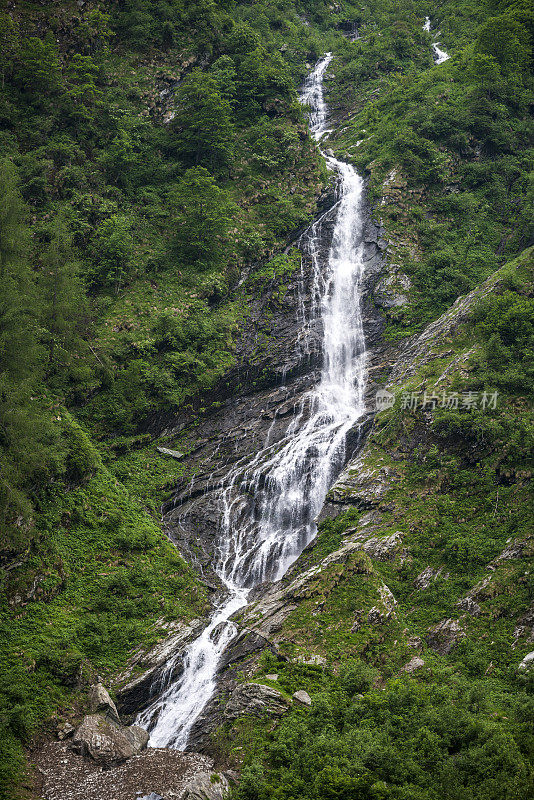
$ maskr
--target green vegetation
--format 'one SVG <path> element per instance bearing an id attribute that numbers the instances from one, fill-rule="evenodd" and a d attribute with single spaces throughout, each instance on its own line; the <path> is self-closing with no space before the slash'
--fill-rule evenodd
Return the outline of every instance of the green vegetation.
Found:
<path id="1" fill-rule="evenodd" d="M 0 759 L 3 796 L 10 797 L 23 765 L 20 740 L 27 740 L 44 718 L 82 706 L 87 685 L 98 673 L 106 679 L 123 667 L 133 644 L 151 644 L 162 634 L 161 621 L 191 618 L 206 611 L 205 589 L 135 498 L 105 467 L 86 434 L 63 409 L 57 409 L 57 423 L 68 446 L 65 456 L 67 483 L 61 482 L 51 487 L 39 505 L 39 513 L 31 542 L 4 571 L 0 626 L 2 642 L 0 658 Z"/>
<path id="2" fill-rule="evenodd" d="M 362 40 L 346 45 L 341 53 L 342 65 L 337 72 L 332 94 L 343 109 L 357 107 L 336 142 L 361 172 L 370 174 L 370 192 L 375 199 L 384 198 L 374 210 L 387 229 L 394 262 L 399 263 L 414 283 L 408 306 L 391 311 L 389 336 L 408 336 L 445 310 L 454 300 L 489 276 L 498 266 L 519 253 L 532 239 L 532 175 L 533 171 L 532 124 L 529 108 L 532 102 L 532 13 L 525 3 L 500 4 L 495 15 L 453 40 L 452 58 L 441 66 L 421 71 L 423 51 L 428 59 L 429 37 L 413 13 L 423 14 L 424 4 L 415 3 L 404 9 L 405 50 L 398 43 L 398 19 L 381 27 L 386 33 L 377 38 L 372 22 L 367 21 Z M 453 19 L 457 4 L 444 4 L 440 9 L 440 19 Z M 472 19 L 481 19 L 480 6 Z M 461 4 L 465 11 L 477 4 Z M 378 3 L 378 13 L 388 3 Z"/>
<path id="3" fill-rule="evenodd" d="M 23 747 L 47 720 L 83 710 L 84 691 L 97 673 L 109 678 L 124 666 L 131 648 L 156 641 L 166 620 L 189 619 L 207 612 L 205 588 L 163 535 L 159 525 L 159 506 L 189 466 L 156 455 L 144 423 L 156 413 L 199 409 L 235 364 L 239 336 L 254 298 L 266 296 L 272 309 L 282 300 L 300 255 L 281 253 L 289 237 L 312 217 L 328 175 L 307 130 L 295 89 L 308 67 L 326 49 L 335 53 L 328 89 L 335 116 L 343 119 L 330 144 L 369 178 L 370 195 L 389 241 L 388 262 L 410 277 L 409 303 L 387 310 L 387 338 L 398 339 L 414 333 L 532 243 L 532 12 L 526 0 L 445 0 L 436 10 L 424 0 L 352 2 L 281 0 L 114 0 L 110 3 L 58 1 L 47 3 L 20 2 L 0 10 L 0 527 L 0 796 L 13 800 L 24 774 Z M 218 732 L 222 755 L 242 767 L 242 746 L 249 750 L 237 800 L 355 800 L 359 797 L 398 800 L 522 800 L 532 789 L 531 686 L 515 672 L 527 634 L 514 635 L 519 617 L 532 604 L 532 577 L 523 558 L 496 561 L 502 550 L 533 527 L 528 487 L 534 431 L 531 415 L 534 343 L 531 250 L 504 268 L 470 318 L 399 391 L 499 392 L 498 409 L 403 409 L 381 415 L 368 441 L 368 466 L 386 465 L 397 477 L 379 509 L 379 537 L 399 532 L 410 557 L 379 561 L 358 550 L 319 573 L 286 622 L 280 647 L 287 661 L 263 659 L 258 677 L 276 671 L 285 696 L 306 687 L 314 697 L 311 711 L 294 708 L 278 726 L 245 718 Z M 466 637 L 445 658 L 423 643 L 430 625 L 461 615 L 456 602 L 489 574 L 489 589 L 477 596 L 481 615 L 461 618 Z M 305 553 L 299 569 L 318 564 L 350 538 L 364 511 L 350 506 L 339 518 L 324 521 L 315 547 Z M 420 638 L 426 667 L 413 678 L 398 673 L 413 654 L 406 634 Z M 250 362 L 260 366 L 274 344 L 262 329 Z M 432 66 L 431 43 L 437 33 L 451 60 Z M 415 594 L 414 579 L 429 565 L 439 577 Z M 290 661 L 308 652 L 325 658 L 324 669 Z M 385 618 L 378 627 L 360 623 L 374 607 Z M 396 597 L 395 614 L 388 613 L 384 582 Z M 355 26 L 361 37 L 354 42 L 341 35 Z M 431 15 L 432 34 L 423 31 L 425 15 Z M 256 381 L 269 382 L 268 368 Z"/>
<path id="4" fill-rule="evenodd" d="M 397 406 L 379 414 L 353 478 L 387 468 L 390 479 L 386 492 L 372 509 L 371 530 L 357 524 L 363 513 L 347 501 L 345 513 L 322 522 L 316 544 L 299 562 L 299 575 L 330 554 L 330 562 L 299 588 L 298 605 L 277 633 L 279 651 L 287 660 L 265 655 L 254 681 L 276 672 L 276 687 L 288 695 L 304 687 L 312 697 L 311 709 L 295 708 L 274 727 L 271 719 L 244 718 L 221 728 L 216 740 L 221 754 L 242 770 L 243 780 L 233 794 L 236 800 L 362 798 L 520 798 L 533 790 L 532 678 L 516 669 L 523 655 L 530 650 L 530 625 L 520 628 L 533 599 L 531 532 L 534 518 L 528 482 L 531 475 L 534 430 L 531 407 L 527 403 L 532 357 L 533 252 L 529 250 L 494 276 L 494 292 L 477 300 L 467 321 L 454 335 L 430 341 L 417 370 L 408 382 L 396 387 Z M 357 548 L 331 559 L 344 544 L 395 535 L 400 537 L 389 558 L 377 558 Z M 459 620 L 461 636 L 443 656 L 432 649 L 429 631 L 445 619 Z M 421 397 L 459 396 L 459 409 L 401 408 L 400 397 L 414 391 Z M 481 396 L 498 388 L 497 407 L 481 408 Z M 422 660 L 413 676 L 400 671 L 416 656 Z M 462 406 L 462 397 L 479 392 L 478 407 Z M 520 544 L 515 556 L 499 557 L 510 544 Z M 302 659 L 322 659 L 324 666 L 303 666 Z M 494 352 L 500 352 L 500 371 L 492 369 Z M 428 583 L 417 583 L 417 577 L 430 569 Z M 393 607 L 384 592 L 384 584 L 396 599 Z M 457 605 L 466 595 L 474 605 Z M 449 368 L 460 360 L 462 371 Z"/>
<path id="5" fill-rule="evenodd" d="M 274 733 L 256 726 L 253 742 L 244 724 L 235 731 L 228 757 L 237 759 L 243 741 L 250 753 L 265 753 L 268 769 L 249 757 L 243 770 L 241 783 L 232 795 L 237 800 L 260 800 L 304 798 L 312 800 L 407 799 L 427 800 L 436 798 L 518 798 L 532 791 L 532 772 L 528 759 L 533 739 L 531 723 L 532 699 L 504 692 L 491 680 L 484 685 L 466 680 L 447 669 L 428 671 L 419 682 L 407 677 L 390 680 L 385 686 L 371 687 L 372 676 L 361 662 L 353 661 L 345 673 L 338 676 L 318 669 L 289 666 L 280 661 L 269 665 L 278 672 L 280 683 L 291 691 L 304 685 L 311 686 L 313 702 L 310 710 L 293 710 L 277 727 Z"/>
<path id="6" fill-rule="evenodd" d="M 245 262 L 264 259 L 312 214 L 323 171 L 316 150 L 306 134 L 294 84 L 308 52 L 319 50 L 317 35 L 305 28 L 289 2 L 283 13 L 270 8 L 254 23 L 246 6 L 227 8 L 227 4 L 153 3 L 111 3 L 106 13 L 96 4 L 55 3 L 53 12 L 26 2 L 0 15 L 2 85 L 0 95 L 3 159 L 0 168 L 2 191 L 1 262 L 7 288 L 2 309 L 2 375 L 6 433 L 1 443 L 6 463 L 2 521 L 13 537 L 28 526 L 12 524 L 21 515 L 28 520 L 40 489 L 50 477 L 63 475 L 62 443 L 50 423 L 50 407 L 65 403 L 97 436 L 134 433 L 148 413 L 177 407 L 214 385 L 231 364 L 242 301 L 231 294 Z M 295 39 L 285 59 L 279 51 L 286 34 Z M 36 433 L 33 449 L 24 445 L 25 429 Z M 20 452 L 35 451 L 35 467 Z"/>
<path id="7" fill-rule="evenodd" d="M 107 676 L 124 665 L 129 650 L 162 634 L 157 620 L 188 618 L 205 612 L 205 594 L 196 577 L 180 559 L 159 529 L 159 506 L 182 470 L 156 455 L 138 428 L 150 413 L 181 408 L 215 385 L 234 362 L 238 325 L 246 310 L 247 291 L 235 290 L 244 264 L 268 261 L 290 232 L 312 217 L 325 172 L 307 132 L 295 89 L 307 59 L 322 51 L 321 36 L 301 23 L 292 3 L 252 8 L 242 3 L 145 2 L 77 3 L 64 0 L 48 4 L 20 3 L 0 11 L 0 191 L 3 197 L 0 213 L 0 471 L 2 682 L 0 689 L 0 795 L 12 798 L 23 770 L 22 745 L 45 719 L 76 702 L 96 672 Z"/>

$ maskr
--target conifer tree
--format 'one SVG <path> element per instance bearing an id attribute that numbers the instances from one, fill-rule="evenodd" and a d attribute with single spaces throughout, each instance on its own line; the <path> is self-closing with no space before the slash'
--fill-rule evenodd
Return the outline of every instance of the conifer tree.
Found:
<path id="1" fill-rule="evenodd" d="M 39 380 L 42 372 L 43 352 L 39 344 L 35 286 L 28 258 L 29 247 L 28 234 L 24 219 L 25 208 L 19 193 L 15 168 L 9 160 L 0 161 L 0 195 L 4 198 L 0 210 L 0 359 L 0 523 L 5 547 L 19 546 L 24 539 L 31 508 L 28 490 L 34 481 L 61 461 L 60 451 L 55 449 L 57 434 L 44 406 L 43 389 Z"/>
<path id="2" fill-rule="evenodd" d="M 221 93 L 217 81 L 196 69 L 184 83 L 178 94 L 179 105 L 173 125 L 174 131 L 178 139 L 177 151 L 187 164 L 204 166 L 216 173 L 231 165 L 233 148 L 232 143 L 234 132 L 231 114 L 231 105 Z"/>
<path id="3" fill-rule="evenodd" d="M 86 347 L 82 334 L 87 315 L 87 303 L 84 287 L 72 249 L 70 232 L 62 216 L 58 215 L 53 222 L 48 231 L 49 242 L 45 248 L 38 283 L 41 312 L 40 319 L 43 331 L 43 343 L 46 349 L 45 366 L 45 375 L 48 385 L 63 393 L 67 387 L 65 382 L 69 379 L 82 379 L 91 377 L 87 367 L 83 368 Z"/>
<path id="4" fill-rule="evenodd" d="M 171 201 L 176 211 L 177 232 L 174 243 L 174 248 L 183 265 L 194 264 L 198 270 L 223 266 L 228 241 L 227 236 L 232 216 L 232 207 L 224 191 L 218 187 L 214 178 L 203 167 L 196 167 L 188 170 L 172 194 Z"/>

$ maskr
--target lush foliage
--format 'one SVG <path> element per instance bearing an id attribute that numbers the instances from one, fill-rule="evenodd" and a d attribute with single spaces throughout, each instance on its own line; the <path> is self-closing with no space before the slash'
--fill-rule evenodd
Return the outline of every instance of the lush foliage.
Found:
<path id="1" fill-rule="evenodd" d="M 137 429 L 152 412 L 178 408 L 212 387 L 233 363 L 237 329 L 246 301 L 243 291 L 233 291 L 245 263 L 264 259 L 311 216 L 323 175 L 315 147 L 307 135 L 294 87 L 307 58 L 322 50 L 319 36 L 304 25 L 290 2 L 276 6 L 209 2 L 128 2 L 21 4 L 0 11 L 0 189 L 2 204 L 0 211 L 0 502 L 2 590 L 1 608 L 2 650 L 0 792 L 11 798 L 22 763 L 20 741 L 28 739 L 40 721 L 71 702 L 97 670 L 103 675 L 123 665 L 130 647 L 162 634 L 154 625 L 157 619 L 190 617 L 204 610 L 204 594 L 196 579 L 163 536 L 158 524 L 161 495 L 173 486 L 179 468 L 161 463 Z M 280 49 L 289 39 L 292 48 L 283 56 Z"/>
<path id="2" fill-rule="evenodd" d="M 314 800 L 413 800 L 496 798 L 520 798 L 532 791 L 532 770 L 528 760 L 533 740 L 531 722 L 532 698 L 525 694 L 514 695 L 500 692 L 496 686 L 473 683 L 445 671 L 418 682 L 407 678 L 392 680 L 385 687 L 371 688 L 368 680 L 351 681 L 352 676 L 366 671 L 362 662 L 354 661 L 339 678 L 318 669 L 291 668 L 280 662 L 268 665 L 279 674 L 280 686 L 291 691 L 305 683 L 313 688 L 313 705 L 309 712 L 295 711 L 271 733 L 264 732 L 249 748 L 265 751 L 269 770 L 255 760 L 244 768 L 242 781 L 233 795 L 237 800 L 292 800 L 299 798 Z M 242 739 L 237 732 L 235 744 Z"/>
<path id="3" fill-rule="evenodd" d="M 276 633 L 286 662 L 267 654 L 254 679 L 279 689 L 286 697 L 304 687 L 312 697 L 311 709 L 294 709 L 275 727 L 269 719 L 254 722 L 248 718 L 221 727 L 218 740 L 223 755 L 243 768 L 243 780 L 233 795 L 240 800 L 385 798 L 431 800 L 442 798 L 520 798 L 533 790 L 532 679 L 517 669 L 522 653 L 530 651 L 529 627 L 519 627 L 534 596 L 531 568 L 532 547 L 527 538 L 534 524 L 527 480 L 532 473 L 533 414 L 525 403 L 531 359 L 533 253 L 531 249 L 499 273 L 492 294 L 479 298 L 467 323 L 444 343 L 439 335 L 428 344 L 427 361 L 397 392 L 472 394 L 498 377 L 499 397 L 495 408 L 424 409 L 396 408 L 380 414 L 364 450 L 363 473 L 385 468 L 394 479 L 371 516 L 375 536 L 400 535 L 403 542 L 389 560 L 356 553 L 324 567 L 306 584 L 298 605 Z M 358 528 L 361 511 L 350 505 L 346 512 L 321 524 L 316 544 L 299 563 L 301 573 L 358 534 L 365 539 L 365 526 Z M 442 620 L 459 618 L 464 636 L 444 657 L 428 646 L 428 630 Z M 396 598 L 395 611 L 372 623 L 367 611 L 382 606 L 384 582 Z M 490 329 L 504 351 L 500 375 L 487 369 L 496 345 L 487 346 Z M 524 542 L 522 556 L 499 558 L 510 542 Z M 420 661 L 416 681 L 401 670 L 416 654 Z M 463 375 L 446 368 L 469 353 Z M 467 596 L 477 601 L 470 614 L 459 601 Z M 429 584 L 417 584 L 418 575 L 431 569 Z M 442 374 L 450 377 L 433 391 L 436 382 Z M 323 666 L 303 666 L 313 660 L 322 659 Z"/>
<path id="4" fill-rule="evenodd" d="M 17 3 L 0 12 L 0 278 L 0 560 L 1 574 L 0 792 L 11 800 L 23 768 L 22 747 L 43 720 L 75 704 L 97 671 L 107 676 L 123 666 L 130 648 L 161 635 L 156 620 L 189 618 L 206 610 L 204 590 L 159 529 L 159 504 L 184 468 L 160 460 L 140 426 L 154 413 L 198 407 L 236 360 L 236 343 L 252 297 L 269 290 L 273 304 L 298 261 L 277 251 L 315 213 L 315 200 L 327 177 L 296 100 L 296 84 L 321 52 L 336 50 L 329 95 L 336 113 L 350 117 L 332 143 L 370 177 L 371 197 L 378 199 L 390 181 L 389 200 L 380 210 L 391 242 L 403 238 L 394 255 L 413 282 L 409 305 L 389 311 L 389 336 L 409 335 L 523 249 L 532 238 L 532 165 L 530 104 L 532 100 L 532 13 L 526 1 L 445 0 L 437 11 L 421 0 L 358 3 L 210 0 L 119 0 L 78 4 L 60 0 L 50 4 Z M 532 732 L 528 725 L 529 699 L 511 682 L 510 625 L 532 595 L 531 583 L 516 569 L 499 575 L 499 589 L 445 671 L 439 661 L 420 683 L 394 680 L 406 656 L 397 623 L 379 634 L 351 631 L 352 616 L 362 604 L 376 602 L 378 577 L 392 586 L 404 617 L 418 634 L 454 610 L 459 593 L 475 582 L 511 536 L 531 524 L 525 485 L 533 436 L 525 392 L 533 378 L 532 288 L 517 270 L 481 304 L 465 334 L 470 347 L 468 377 L 459 377 L 456 390 L 498 389 L 509 402 L 494 418 L 478 411 L 385 419 L 374 441 L 384 451 L 410 431 L 433 446 L 392 453 L 405 471 L 384 526 L 406 526 L 414 561 L 399 570 L 358 557 L 341 570 L 336 564 L 292 616 L 284 653 L 291 659 L 304 641 L 327 651 L 329 667 L 325 672 L 285 662 L 263 665 L 280 673 L 279 688 L 291 694 L 306 678 L 315 694 L 311 713 L 293 712 L 273 733 L 244 721 L 242 732 L 254 758 L 237 792 L 239 800 L 271 798 L 490 798 L 511 800 L 529 795 Z M 353 509 L 323 524 L 316 548 L 304 556 L 303 565 L 317 563 L 336 548 L 361 514 Z M 451 578 L 428 587 L 422 604 L 414 609 L 410 582 L 427 563 L 446 568 Z M 432 67 L 431 38 L 438 29 L 452 58 L 438 69 Z M 422 30 L 425 15 L 431 14 L 432 35 Z M 342 37 L 358 28 L 359 40 Z"/>
<path id="5" fill-rule="evenodd" d="M 532 242 L 533 177 L 532 122 L 528 109 L 532 101 L 532 15 L 526 4 L 501 5 L 498 16 L 488 18 L 477 28 L 471 27 L 471 38 L 454 36 L 452 58 L 438 67 L 418 72 L 412 66 L 422 59 L 421 49 L 428 55 L 429 35 L 421 30 L 421 4 L 407 5 L 404 23 L 414 39 L 406 58 L 384 70 L 384 48 L 391 46 L 389 38 L 371 33 L 342 51 L 343 64 L 337 75 L 333 93 L 339 103 L 346 104 L 348 87 L 358 86 L 358 99 L 349 101 L 365 107 L 354 116 L 340 138 L 340 145 L 360 170 L 371 172 L 371 191 L 375 198 L 386 198 L 376 212 L 383 220 L 393 243 L 401 241 L 391 259 L 400 260 L 414 285 L 409 306 L 391 311 L 392 334 L 407 335 L 437 316 L 459 296 L 486 278 L 501 264 Z M 350 80 L 353 60 L 361 71 L 357 85 Z M 440 9 L 440 19 L 452 18 L 456 7 Z M 364 30 L 374 30 L 369 21 Z M 380 60 L 374 51 L 379 46 Z"/>

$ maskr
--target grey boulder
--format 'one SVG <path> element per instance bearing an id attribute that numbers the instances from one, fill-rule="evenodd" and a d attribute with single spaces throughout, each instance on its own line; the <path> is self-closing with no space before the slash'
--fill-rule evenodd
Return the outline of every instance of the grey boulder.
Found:
<path id="1" fill-rule="evenodd" d="M 227 779 L 219 773 L 199 773 L 187 784 L 181 797 L 181 800 L 223 800 L 228 791 L 229 785 Z"/>
<path id="2" fill-rule="evenodd" d="M 303 690 L 299 690 L 294 693 L 293 697 L 296 701 L 302 705 L 307 706 L 311 706 L 312 702 L 311 698 L 307 692 Z"/>
<path id="3" fill-rule="evenodd" d="M 120 724 L 120 721 L 116 706 L 103 684 L 99 682 L 91 687 L 89 694 L 90 711 L 94 714 L 103 714 L 118 724 Z"/>
<path id="4" fill-rule="evenodd" d="M 410 674 L 417 670 L 421 668 L 425 665 L 425 661 L 419 656 L 414 656 L 409 662 L 402 667 L 400 671 L 405 673 Z"/>
<path id="5" fill-rule="evenodd" d="M 74 734 L 72 745 L 74 750 L 84 756 L 89 756 L 96 762 L 107 769 L 122 763 L 132 756 L 142 751 L 148 745 L 149 734 L 141 728 L 134 725 L 127 727 L 118 724 L 108 717 L 102 714 L 86 715 Z"/>
<path id="6" fill-rule="evenodd" d="M 430 648 L 441 655 L 447 655 L 457 644 L 461 639 L 465 638 L 465 632 L 458 621 L 450 618 L 442 621 L 435 626 L 429 629 L 425 638 Z"/>
<path id="7" fill-rule="evenodd" d="M 521 670 L 529 670 L 534 668 L 534 650 L 525 656 L 520 663 L 518 668 Z"/>
<path id="8" fill-rule="evenodd" d="M 265 713 L 279 717 L 289 709 L 281 693 L 270 687 L 254 683 L 239 684 L 231 694 L 224 711 L 224 716 L 228 719 L 236 719 L 244 714 L 259 716 Z"/>

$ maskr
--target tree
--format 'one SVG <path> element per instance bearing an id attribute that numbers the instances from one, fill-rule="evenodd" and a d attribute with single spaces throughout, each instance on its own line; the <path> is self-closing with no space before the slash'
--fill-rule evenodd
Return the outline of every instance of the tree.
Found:
<path id="1" fill-rule="evenodd" d="M 478 52 L 474 52 L 470 60 L 467 75 L 476 84 L 477 88 L 487 95 L 491 99 L 495 90 L 502 81 L 502 76 L 501 71 L 497 62 L 493 56 Z"/>
<path id="2" fill-rule="evenodd" d="M 5 547 L 18 546 L 24 540 L 31 511 L 31 504 L 28 489 L 37 478 L 56 466 L 61 455 L 55 447 L 58 435 L 44 406 L 40 381 L 42 371 L 43 353 L 38 341 L 38 329 L 36 317 L 36 293 L 28 258 L 29 237 L 25 222 L 26 210 L 19 193 L 16 171 L 12 163 L 6 159 L 0 162 L 0 194 L 4 200 L 0 207 L 0 282 L 2 289 L 0 296 L 0 521 Z"/>
<path id="3" fill-rule="evenodd" d="M 139 160 L 139 154 L 137 150 L 138 141 L 132 136 L 131 131 L 120 128 L 115 136 L 102 154 L 101 158 L 101 162 L 106 171 L 108 178 L 120 186 L 125 189 L 131 188 L 133 182 L 132 177 L 136 166 Z"/>
<path id="4" fill-rule="evenodd" d="M 210 167 L 212 172 L 218 172 L 230 165 L 232 160 L 234 130 L 231 115 L 231 106 L 227 99 L 221 95 L 217 81 L 212 77 L 196 69 L 182 85 L 178 92 L 178 108 L 172 127 L 177 140 L 176 148 L 180 156 L 187 164 L 194 165 L 202 164 Z"/>
<path id="5" fill-rule="evenodd" d="M 88 13 L 83 16 L 81 23 L 78 27 L 76 32 L 80 39 L 85 51 L 92 55 L 98 52 L 107 52 L 109 41 L 114 35 L 110 26 L 111 16 L 103 12 L 99 9 L 91 9 Z"/>
<path id="6" fill-rule="evenodd" d="M 63 218 L 58 215 L 47 231 L 48 242 L 44 249 L 38 283 L 41 312 L 42 338 L 46 351 L 46 360 L 45 367 L 47 383 L 57 389 L 63 388 L 68 377 L 85 377 L 81 359 L 86 349 L 82 334 L 87 311 L 84 287 L 78 273 L 78 265 L 74 259 L 71 242 L 72 237 Z"/>
<path id="7" fill-rule="evenodd" d="M 504 74 L 509 75 L 519 73 L 526 69 L 532 58 L 532 46 L 527 28 L 507 13 L 497 17 L 490 18 L 480 29 L 476 43 L 476 50 L 488 56 L 492 56 L 499 65 Z"/>
<path id="8" fill-rule="evenodd" d="M 61 65 L 56 43 L 52 35 L 48 34 L 43 41 L 37 37 L 32 37 L 22 40 L 16 76 L 17 81 L 21 88 L 36 94 L 45 93 L 55 93 L 59 90 L 61 83 Z"/>
<path id="9" fill-rule="evenodd" d="M 228 231 L 231 223 L 233 208 L 224 191 L 219 188 L 214 178 L 205 168 L 197 167 L 188 170 L 172 193 L 170 199 L 174 209 L 177 231 L 174 241 L 174 250 L 183 265 L 193 264 L 200 269 L 221 266 L 224 262 L 228 247 Z"/>
<path id="10" fill-rule="evenodd" d="M 94 284 L 105 287 L 113 287 L 117 295 L 129 273 L 133 248 L 130 226 L 127 218 L 118 214 L 114 214 L 101 222 L 97 229 L 93 245 L 93 257 L 96 266 L 92 274 Z"/>
<path id="11" fill-rule="evenodd" d="M 235 97 L 236 91 L 236 69 L 235 64 L 231 57 L 227 55 L 223 55 L 212 64 L 210 71 L 211 76 L 215 81 L 221 96 L 228 98 L 232 102 Z"/>
<path id="12" fill-rule="evenodd" d="M 66 106 L 66 112 L 74 121 L 89 122 L 94 119 L 102 93 L 96 85 L 99 69 L 90 56 L 75 54 L 70 62 L 67 73 L 67 90 L 65 94 Z"/>
<path id="13" fill-rule="evenodd" d="M 4 159 L 0 161 L 0 193 L 3 202 L 0 206 L 0 284 L 2 288 L 0 303 L 0 359 L 2 374 L 9 375 L 13 378 L 24 378 L 31 374 L 34 368 L 36 359 L 36 330 L 33 324 L 33 312 L 32 308 L 35 298 L 32 274 L 28 264 L 29 234 L 24 221 L 26 209 L 19 192 L 17 172 L 11 161 Z"/>
<path id="14" fill-rule="evenodd" d="M 2 88 L 4 88 L 6 76 L 10 76 L 13 66 L 14 58 L 18 48 L 18 28 L 8 13 L 0 13 L 0 65 Z"/>

